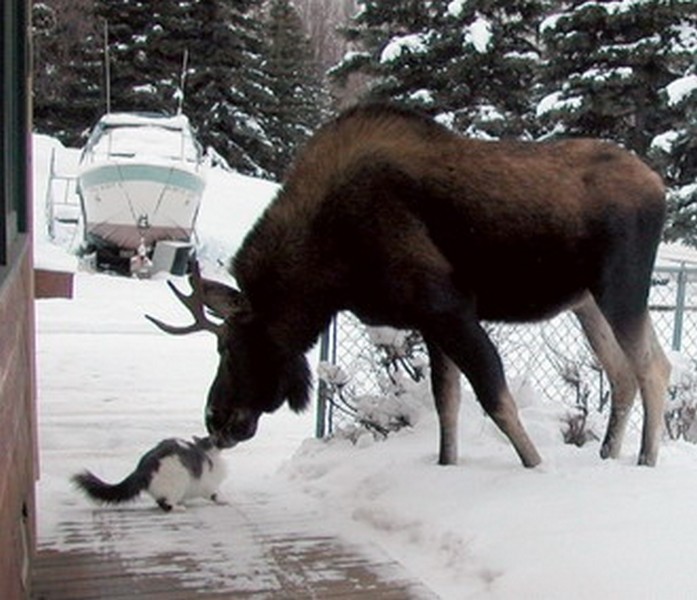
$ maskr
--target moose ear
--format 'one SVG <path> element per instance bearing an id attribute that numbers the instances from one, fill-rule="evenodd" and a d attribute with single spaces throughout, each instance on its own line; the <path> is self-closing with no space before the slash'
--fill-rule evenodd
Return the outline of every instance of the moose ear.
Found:
<path id="1" fill-rule="evenodd" d="M 310 370 L 304 355 L 292 358 L 286 365 L 284 376 L 284 393 L 291 409 L 295 412 L 301 412 L 306 409 L 310 402 L 309 391 L 311 380 Z"/>
<path id="2" fill-rule="evenodd" d="M 204 304 L 218 317 L 225 319 L 232 315 L 249 309 L 248 304 L 243 294 L 239 291 L 222 283 L 201 278 L 201 287 Z"/>

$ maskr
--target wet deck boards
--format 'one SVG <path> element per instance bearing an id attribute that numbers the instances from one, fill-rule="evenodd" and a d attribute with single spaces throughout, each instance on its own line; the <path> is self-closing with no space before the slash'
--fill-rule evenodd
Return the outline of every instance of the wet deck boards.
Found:
<path id="1" fill-rule="evenodd" d="M 34 564 L 31 599 L 37 600 L 136 599 L 182 600 L 187 599 L 321 599 L 378 598 L 382 600 L 433 599 L 437 596 L 409 575 L 404 568 L 373 545 L 344 540 L 322 531 L 311 515 L 299 515 L 294 511 L 284 511 L 276 499 L 257 498 L 223 507 L 197 507 L 184 513 L 165 514 L 149 508 L 101 508 L 81 512 L 86 518 L 60 523 L 60 539 L 40 539 L 38 555 Z M 215 525 L 216 510 L 226 510 L 225 531 Z M 221 543 L 221 537 L 234 536 L 234 544 Z"/>

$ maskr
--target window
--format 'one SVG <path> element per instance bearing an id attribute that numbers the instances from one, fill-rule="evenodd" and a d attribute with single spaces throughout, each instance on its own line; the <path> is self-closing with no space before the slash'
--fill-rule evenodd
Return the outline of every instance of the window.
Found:
<path id="1" fill-rule="evenodd" d="M 28 81 L 28 58 L 29 46 L 27 38 L 28 12 L 28 2 L 24 0 L 4 0 L 0 19 L 2 55 L 0 66 L 0 114 L 2 125 L 0 151 L 0 168 L 2 169 L 0 201 L 0 267 L 8 264 L 12 247 L 19 235 L 28 231 L 27 189 L 27 175 Z"/>

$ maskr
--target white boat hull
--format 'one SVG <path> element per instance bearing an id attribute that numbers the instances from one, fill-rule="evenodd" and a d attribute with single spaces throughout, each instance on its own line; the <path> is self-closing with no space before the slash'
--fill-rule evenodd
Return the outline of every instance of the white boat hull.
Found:
<path id="1" fill-rule="evenodd" d="M 192 234 L 205 183 L 200 175 L 181 166 L 151 164 L 128 161 L 94 164 L 82 170 L 78 176 L 78 188 L 81 196 L 86 240 L 98 246 L 114 246 L 123 250 L 137 250 L 143 243 L 151 249 L 160 240 L 188 241 Z"/>

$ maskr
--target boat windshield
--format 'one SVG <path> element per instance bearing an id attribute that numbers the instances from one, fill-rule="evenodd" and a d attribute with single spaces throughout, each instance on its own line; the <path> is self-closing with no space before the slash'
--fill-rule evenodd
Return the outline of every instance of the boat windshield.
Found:
<path id="1" fill-rule="evenodd" d="M 105 118 L 97 125 L 84 149 L 83 160 L 89 162 L 113 159 L 131 159 L 155 161 L 178 161 L 195 164 L 201 161 L 201 151 L 185 118 L 166 118 L 154 119 L 140 118 L 128 120 L 124 119 Z"/>

